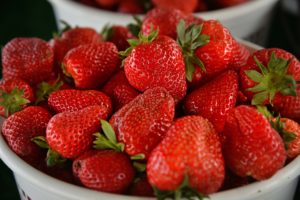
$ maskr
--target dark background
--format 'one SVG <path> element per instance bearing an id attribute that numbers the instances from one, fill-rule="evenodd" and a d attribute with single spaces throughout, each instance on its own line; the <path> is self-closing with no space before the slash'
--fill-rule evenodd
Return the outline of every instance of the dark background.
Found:
<path id="1" fill-rule="evenodd" d="M 15 37 L 39 37 L 48 40 L 52 37 L 53 32 L 57 31 L 57 28 L 53 12 L 51 7 L 46 0 L 0 0 L 0 47 L 4 46 L 8 41 Z M 300 16 L 291 15 L 282 8 L 280 4 L 278 4 L 272 23 L 267 42 L 266 47 L 279 47 L 289 51 L 299 58 L 300 58 Z M 7 168 L 0 159 L 0 200 L 18 200 L 19 197 L 11 171 Z M 294 199 L 300 199 L 300 190 L 298 185 L 298 190 Z"/>

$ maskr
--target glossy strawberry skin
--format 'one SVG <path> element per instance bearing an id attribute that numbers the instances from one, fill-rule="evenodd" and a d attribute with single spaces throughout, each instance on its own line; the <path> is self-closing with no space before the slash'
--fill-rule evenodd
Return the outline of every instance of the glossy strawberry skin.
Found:
<path id="1" fill-rule="evenodd" d="M 114 129 L 116 133 L 118 141 L 125 144 L 125 152 L 131 156 L 143 153 L 147 159 L 149 155 L 152 150 L 163 138 L 167 130 L 171 126 L 174 116 L 175 108 L 175 104 L 173 99 L 165 89 L 160 87 L 155 87 L 157 88 L 150 89 L 146 91 L 142 94 L 138 96 L 115 113 L 110 120 L 110 123 Z"/>
<path id="2" fill-rule="evenodd" d="M 177 35 L 176 29 L 177 25 L 181 19 L 185 19 L 186 15 L 180 11 L 175 9 L 170 9 L 154 8 L 146 14 L 142 24 L 141 31 L 144 35 L 148 35 L 151 31 L 151 29 L 152 25 L 154 30 L 159 29 L 159 35 L 165 35 L 171 37 L 171 38 L 176 39 Z"/>
<path id="3" fill-rule="evenodd" d="M 41 39 L 37 38 L 14 38 L 3 47 L 2 52 L 2 71 L 4 80 L 13 79 L 21 79 L 27 82 L 32 85 L 40 82 L 47 79 L 53 70 L 54 56 L 53 50 L 47 42 Z"/>
<path id="4" fill-rule="evenodd" d="M 120 1 L 120 2 L 118 6 L 118 11 L 123 13 L 138 14 L 143 13 L 144 11 L 144 9 L 141 4 L 140 0 L 124 0 Z"/>
<path id="5" fill-rule="evenodd" d="M 204 80 L 212 78 L 229 68 L 229 64 L 233 57 L 233 38 L 228 30 L 219 22 L 215 20 L 208 20 L 203 23 L 201 34 L 209 36 L 209 43 L 206 44 L 196 49 L 195 54 L 203 63 L 206 70 L 204 73 L 200 67 L 196 67 L 194 74 L 193 79 L 191 83 L 192 85 L 199 86 Z"/>
<path id="6" fill-rule="evenodd" d="M 65 158 L 73 159 L 77 157 L 86 151 L 92 148 L 93 136 L 94 133 L 100 130 L 101 126 L 99 120 L 108 118 L 106 107 L 96 106 L 90 106 L 82 109 L 78 111 L 70 112 L 65 112 L 57 114 L 51 118 L 48 124 L 46 131 L 46 139 L 51 149 L 58 153 Z"/>
<path id="7" fill-rule="evenodd" d="M 70 50 L 81 45 L 89 44 L 94 43 L 98 43 L 102 41 L 101 35 L 97 33 L 94 29 L 85 27 L 77 27 L 68 30 L 62 33 L 63 34 L 59 37 L 55 37 L 54 39 L 50 40 L 49 44 L 53 47 L 55 55 L 55 61 L 59 66 L 62 62 L 64 57 L 67 53 Z"/>
<path id="8" fill-rule="evenodd" d="M 48 104 L 51 109 L 52 110 L 56 113 L 65 112 L 69 112 L 78 111 L 86 107 L 94 105 L 98 105 L 102 107 L 105 109 L 108 116 L 112 113 L 112 104 L 110 98 L 103 93 L 99 91 L 93 90 L 83 90 L 67 89 L 65 90 L 59 90 L 52 93 L 50 95 L 48 99 Z"/>
<path id="9" fill-rule="evenodd" d="M 35 144 L 31 140 L 33 137 L 38 136 L 45 135 L 47 125 L 51 117 L 50 113 L 42 107 L 36 106 L 29 106 L 23 110 L 13 114 L 4 121 L 2 128 L 2 133 L 8 144 L 11 149 L 19 156 L 23 159 L 33 165 L 36 161 L 34 160 L 39 160 L 42 154 L 42 150 Z"/>
<path id="10" fill-rule="evenodd" d="M 157 7 L 159 8 L 176 9 L 180 10 L 185 13 L 191 13 L 196 10 L 198 2 L 197 1 L 199 0 L 189 0 L 185 1 L 179 0 L 152 0 L 153 4 Z"/>
<path id="11" fill-rule="evenodd" d="M 168 131 L 165 138 L 162 141 L 152 152 L 147 164 L 147 174 L 150 184 L 161 190 L 176 190 L 182 184 L 185 175 L 188 176 L 189 186 L 204 194 L 207 194 L 215 192 L 220 188 L 224 179 L 224 163 L 221 148 L 221 144 L 218 136 L 210 122 L 200 116 L 186 116 L 176 120 L 172 126 Z"/>
<path id="12" fill-rule="evenodd" d="M 237 97 L 238 89 L 238 78 L 237 74 L 233 71 L 229 70 L 230 71 L 225 72 L 206 84 L 187 95 L 184 105 L 185 112 L 188 114 L 194 114 L 199 115 L 208 119 L 214 126 L 217 132 L 222 132 L 224 128 L 225 123 L 227 114 L 235 107 Z"/>
<path id="13" fill-rule="evenodd" d="M 128 39 L 132 39 L 134 37 L 128 29 L 127 27 L 118 25 L 115 25 L 111 27 L 111 34 L 107 41 L 109 41 L 115 44 L 119 51 L 123 51 L 127 49 L 129 47 L 129 43 L 127 41 Z"/>
<path id="14" fill-rule="evenodd" d="M 225 138 L 223 145 L 223 151 L 226 162 L 230 170 L 239 176 L 243 177 L 250 176 L 257 180 L 267 179 L 277 172 L 284 165 L 286 158 L 286 154 L 283 142 L 280 136 L 271 126 L 268 120 L 261 114 L 251 107 L 242 105 L 235 108 L 232 111 L 228 116 L 225 124 L 225 128 L 223 133 Z"/>
<path id="15" fill-rule="evenodd" d="M 235 6 L 246 2 L 249 0 L 214 0 L 215 4 L 220 7 L 226 7 Z"/>
<path id="16" fill-rule="evenodd" d="M 98 5 L 99 6 L 102 8 L 109 9 L 111 9 L 115 6 L 121 1 L 119 0 L 95 0 L 95 1 Z"/>
<path id="17" fill-rule="evenodd" d="M 112 97 L 114 89 L 119 85 L 125 85 L 130 86 L 130 85 L 126 77 L 124 70 L 122 70 L 118 72 L 113 76 L 111 77 L 109 81 L 105 83 L 105 84 L 101 89 L 101 91 L 108 95 L 108 96 Z"/>
<path id="18" fill-rule="evenodd" d="M 95 150 L 91 150 L 86 152 L 76 159 L 73 163 L 73 174 L 79 179 L 82 184 L 86 187 L 105 192 L 122 193 L 126 190 L 133 180 L 134 176 L 134 170 L 132 165 L 128 157 L 123 153 L 118 152 L 110 150 L 105 150 L 101 151 Z"/>
<path id="19" fill-rule="evenodd" d="M 232 59 L 230 63 L 230 68 L 235 70 L 235 71 L 239 72 L 240 68 L 247 64 L 248 59 L 251 55 L 250 51 L 244 46 L 237 41 L 235 39 L 233 42 L 233 55 Z"/>
<path id="20" fill-rule="evenodd" d="M 134 48 L 130 54 L 125 60 L 124 64 L 124 68 L 126 76 L 129 82 L 132 86 L 140 91 L 144 91 L 150 88 L 156 87 L 158 86 L 166 88 L 171 95 L 172 95 L 176 102 L 180 101 L 185 95 L 187 90 L 185 75 L 185 66 L 181 49 L 177 43 L 169 37 L 165 36 L 159 36 L 151 43 L 142 44 Z"/>
<path id="21" fill-rule="evenodd" d="M 251 57 L 248 58 L 247 64 L 240 69 L 240 81 L 243 93 L 249 98 L 252 99 L 252 98 L 254 94 L 253 92 L 246 90 L 253 87 L 257 84 L 246 75 L 245 71 L 250 70 L 255 70 L 259 72 L 261 72 L 254 59 L 255 56 L 263 65 L 267 67 L 272 53 L 274 52 L 277 57 L 280 58 L 288 59 L 292 59 L 289 65 L 288 64 L 287 74 L 292 75 L 293 77 L 296 81 L 300 80 L 300 62 L 291 54 L 284 50 L 275 48 L 271 48 L 269 49 L 265 49 L 259 50 L 253 53 Z"/>
<path id="22" fill-rule="evenodd" d="M 117 47 L 113 43 L 107 42 L 100 42 L 102 43 L 83 45 L 75 48 L 68 52 L 64 59 L 63 64 L 67 73 L 74 79 L 75 85 L 77 88 L 84 89 L 94 89 L 100 87 L 114 72 L 119 66 L 120 62 Z"/>
<path id="23" fill-rule="evenodd" d="M 112 98 L 113 103 L 114 107 L 115 110 L 119 110 L 121 108 L 125 105 L 132 101 L 135 97 L 139 95 L 139 93 L 133 88 L 129 86 L 125 85 L 118 85 L 114 90 L 114 92 Z"/>
<path id="24" fill-rule="evenodd" d="M 35 96 L 31 87 L 28 83 L 20 79 L 11 79 L 9 80 L 1 80 L 0 83 L 0 90 L 1 90 L 8 93 L 13 92 L 11 91 L 15 88 L 18 88 L 19 90 L 23 90 L 24 94 L 23 97 L 31 102 L 32 102 L 35 100 Z M 6 117 L 5 114 L 5 108 L 1 106 L 0 107 L 0 115 Z M 23 105 L 22 108 L 24 108 L 28 105 Z M 1 100 L 1 96 L 0 98 Z"/>

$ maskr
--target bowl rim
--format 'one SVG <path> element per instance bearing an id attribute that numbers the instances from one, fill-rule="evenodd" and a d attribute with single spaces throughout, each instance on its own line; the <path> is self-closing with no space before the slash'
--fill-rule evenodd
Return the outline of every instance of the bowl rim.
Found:
<path id="1" fill-rule="evenodd" d="M 257 10 L 262 7 L 267 7 L 274 4 L 280 0 L 251 0 L 249 1 L 239 5 L 223 8 L 215 10 L 202 12 L 198 12 L 194 13 L 194 15 L 202 17 L 205 19 L 229 19 L 234 18 L 241 15 L 245 15 L 247 13 L 252 13 L 252 12 Z M 133 16 L 132 14 L 122 13 L 106 10 L 99 8 L 95 8 L 91 6 L 85 5 L 79 2 L 71 0 L 47 0 L 51 3 L 56 5 L 63 6 L 66 8 L 74 9 L 79 12 L 86 13 L 90 13 L 90 16 L 100 17 L 101 16 L 102 18 L 104 13 L 107 17 L 120 18 L 118 17 L 126 18 L 130 18 Z M 143 16 L 143 14 L 139 14 L 136 16 Z"/>
<path id="2" fill-rule="evenodd" d="M 95 199 L 95 197 L 114 200 L 118 200 L 121 198 L 124 200 L 153 200 L 156 198 L 139 197 L 124 195 L 101 192 L 64 182 L 48 175 L 36 169 L 28 164 L 20 158 L 9 148 L 1 133 L 0 135 L 0 157 L 5 164 L 17 175 L 28 181 L 32 184 L 38 186 L 44 190 L 66 198 L 70 198 L 75 200 L 80 199 Z M 279 187 L 284 183 L 294 180 L 300 175 L 300 156 L 299 156 L 289 163 L 270 178 L 265 180 L 252 183 L 248 185 L 228 190 L 222 191 L 209 195 L 211 200 L 231 199 L 232 200 L 236 199 L 239 200 L 241 196 L 248 198 L 254 199 L 263 193 L 267 193 Z M 259 50 L 261 47 L 250 42 L 239 40 L 239 42 L 247 47 L 250 51 Z M 4 121 L 4 118 L 0 117 L 0 126 L 1 128 Z"/>

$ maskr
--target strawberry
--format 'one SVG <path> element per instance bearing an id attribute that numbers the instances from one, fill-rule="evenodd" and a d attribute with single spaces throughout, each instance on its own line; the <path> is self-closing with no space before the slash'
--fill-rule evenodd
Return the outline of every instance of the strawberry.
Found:
<path id="1" fill-rule="evenodd" d="M 53 48 L 54 50 L 56 63 L 60 65 L 62 62 L 64 57 L 67 53 L 70 50 L 81 45 L 89 44 L 94 43 L 98 43 L 102 41 L 101 35 L 97 33 L 94 29 L 90 28 L 82 27 L 75 27 L 77 28 L 72 28 L 62 33 L 61 36 L 55 36 L 49 43 Z"/>
<path id="2" fill-rule="evenodd" d="M 177 39 L 182 49 L 185 58 L 186 70 L 186 76 L 188 81 L 190 81 L 193 86 L 198 86 L 203 80 L 211 78 L 222 72 L 229 68 L 230 61 L 232 60 L 233 54 L 233 42 L 234 40 L 230 33 L 226 28 L 221 25 L 221 23 L 215 20 L 203 21 L 203 25 L 191 25 L 185 31 L 185 24 L 182 20 L 177 27 L 178 39 Z"/>
<path id="3" fill-rule="evenodd" d="M 183 56 L 179 46 L 172 38 L 165 36 L 157 36 L 158 31 L 154 31 L 148 36 L 140 35 L 139 40 L 133 40 L 131 41 L 132 48 L 123 52 L 123 55 L 127 56 L 124 61 L 124 68 L 127 79 L 132 86 L 140 91 L 144 91 L 150 88 L 153 88 L 158 86 L 163 87 L 172 95 L 176 102 L 178 102 L 185 96 L 187 87 L 186 85 Z"/>
<path id="4" fill-rule="evenodd" d="M 79 179 L 82 184 L 86 187 L 105 192 L 122 193 L 127 189 L 133 180 L 134 176 L 134 170 L 132 165 L 128 157 L 123 153 L 118 152 L 111 150 L 91 150 L 86 152 L 77 158 L 73 162 L 73 173 L 75 177 Z"/>
<path id="5" fill-rule="evenodd" d="M 74 80 L 76 87 L 82 89 L 92 89 L 96 88 L 100 86 L 112 75 L 119 65 L 120 62 L 119 59 L 117 47 L 112 43 L 108 42 L 100 42 L 102 43 L 82 45 L 73 49 L 67 53 L 64 59 L 63 64 L 64 69 L 66 75 L 72 77 Z"/>
<path id="6" fill-rule="evenodd" d="M 121 1 L 119 0 L 95 0 L 95 1 L 101 8 L 110 9 L 111 9 L 115 6 Z"/>
<path id="7" fill-rule="evenodd" d="M 6 117 L 15 112 L 19 111 L 24 108 L 30 103 L 34 101 L 35 97 L 32 89 L 30 85 L 24 81 L 23 81 L 19 79 L 11 79 L 6 81 L 2 80 L 0 82 L 0 115 Z"/>
<path id="8" fill-rule="evenodd" d="M 235 6 L 246 2 L 249 0 L 213 0 L 218 7 L 228 7 Z"/>
<path id="9" fill-rule="evenodd" d="M 296 157 L 300 154 L 300 125 L 296 122 L 290 119 L 286 118 L 282 118 L 278 117 L 279 118 L 276 118 L 271 121 L 271 125 L 280 133 L 284 141 L 287 152 L 287 156 L 288 158 L 292 159 Z"/>
<path id="10" fill-rule="evenodd" d="M 141 1 L 139 0 L 124 0 L 120 1 L 120 2 L 118 6 L 118 11 L 122 13 L 139 14 L 143 13 L 144 11 L 144 9 Z"/>
<path id="11" fill-rule="evenodd" d="M 105 110 L 106 114 L 109 116 L 112 112 L 112 104 L 110 98 L 103 93 L 99 91 L 93 90 L 83 90 L 68 89 L 64 90 L 59 90 L 52 93 L 50 95 L 48 99 L 48 104 L 51 109 L 57 113 L 69 111 L 68 112 L 78 111 L 86 107 L 88 107 L 94 105 L 98 105 L 102 107 L 103 111 Z"/>
<path id="12" fill-rule="evenodd" d="M 46 139 L 51 150 L 57 153 L 65 158 L 73 159 L 77 157 L 86 151 L 92 148 L 93 140 L 93 134 L 98 131 L 101 127 L 99 121 L 101 119 L 106 119 L 108 116 L 107 110 L 104 106 L 100 106 L 90 106 L 82 109 L 78 111 L 70 112 L 69 111 L 60 113 L 52 117 L 47 126 L 46 133 Z"/>
<path id="13" fill-rule="evenodd" d="M 220 188 L 224 179 L 224 163 L 221 148 L 221 144 L 218 135 L 209 121 L 200 116 L 186 116 L 176 120 L 175 122 L 168 131 L 165 137 L 159 145 L 152 151 L 147 164 L 147 174 L 150 184 L 159 189 L 170 192 L 171 191 L 175 191 L 175 196 L 177 197 L 181 195 L 193 194 L 200 196 L 199 192 L 203 194 L 207 194 L 215 192 Z"/>
<path id="14" fill-rule="evenodd" d="M 257 180 L 262 180 L 270 177 L 283 167 L 286 159 L 286 154 L 283 142 L 279 134 L 271 126 L 268 120 L 262 114 L 257 112 L 254 108 L 243 105 L 235 108 L 228 115 L 223 133 L 225 138 L 223 145 L 223 151 L 226 163 L 230 170 L 239 176 L 243 177 L 250 176 Z"/>
<path id="15" fill-rule="evenodd" d="M 208 9 L 208 5 L 206 1 L 204 0 L 198 0 L 198 2 L 197 6 L 195 10 L 195 12 L 199 12 L 208 11 L 209 7 Z"/>
<path id="16" fill-rule="evenodd" d="M 79 2 L 88 6 L 96 7 L 97 5 L 97 3 L 93 0 L 79 0 Z"/>
<path id="17" fill-rule="evenodd" d="M 248 184 L 251 182 L 248 179 L 248 177 L 240 177 L 233 173 L 229 170 L 226 170 L 225 175 L 225 177 L 223 185 L 221 189 L 222 190 L 227 190 L 243 186 Z"/>
<path id="18" fill-rule="evenodd" d="M 270 49 L 264 49 L 254 52 L 252 56 L 248 59 L 247 64 L 240 69 L 240 80 L 242 88 L 243 93 L 250 99 L 252 99 L 252 104 L 255 105 L 270 103 L 272 104 L 274 98 L 279 94 L 286 96 L 296 96 L 296 81 L 300 81 L 300 62 L 291 54 L 281 49 L 272 48 Z"/>
<path id="19" fill-rule="evenodd" d="M 105 26 L 102 32 L 102 35 L 105 40 L 105 41 L 109 41 L 115 44 L 119 51 L 123 51 L 127 49 L 130 46 L 128 42 L 127 41 L 128 39 L 132 39 L 134 37 L 128 29 L 127 27 L 119 25 L 115 25 L 110 27 L 109 26 Z"/>
<path id="20" fill-rule="evenodd" d="M 176 9 L 180 10 L 185 13 L 191 13 L 195 11 L 197 7 L 198 3 L 198 0 L 184 0 L 186 1 L 178 0 L 152 0 L 153 4 L 157 7 L 159 8 Z"/>
<path id="21" fill-rule="evenodd" d="M 23 159 L 31 164 L 35 164 L 36 160 L 40 160 L 41 156 L 43 155 L 43 151 L 39 148 L 31 141 L 33 137 L 40 135 L 45 135 L 46 127 L 51 117 L 50 113 L 42 107 L 36 106 L 29 106 L 23 110 L 15 113 L 8 117 L 4 122 L 2 128 L 2 133 L 8 144 L 13 151 L 19 156 Z"/>
<path id="22" fill-rule="evenodd" d="M 141 31 L 143 35 L 149 35 L 152 30 L 159 30 L 159 35 L 164 35 L 174 38 L 172 39 L 176 39 L 177 35 L 176 31 L 176 27 L 180 20 L 186 18 L 186 15 L 179 10 L 175 9 L 170 9 L 154 8 L 146 14 L 142 23 Z"/>
<path id="23" fill-rule="evenodd" d="M 135 89 L 130 86 L 124 85 L 120 85 L 116 86 L 113 92 L 113 94 L 112 99 L 115 110 L 118 110 L 131 101 L 137 96 L 140 94 L 135 90 Z"/>
<path id="24" fill-rule="evenodd" d="M 148 181 L 147 177 L 142 177 L 137 179 L 136 179 L 131 187 L 129 193 L 131 194 L 129 195 L 137 196 L 152 197 L 154 196 L 154 192 L 152 187 Z"/>
<path id="25" fill-rule="evenodd" d="M 133 156 L 139 154 L 144 154 L 146 160 L 150 153 L 155 146 L 161 141 L 165 134 L 167 130 L 171 125 L 174 117 L 175 108 L 175 104 L 173 99 L 165 89 L 160 87 L 155 88 L 146 90 L 144 93 L 138 96 L 115 113 L 110 120 L 110 123 L 114 129 L 117 135 L 118 141 L 125 144 L 125 151 L 128 155 Z"/>
<path id="26" fill-rule="evenodd" d="M 186 113 L 200 115 L 211 121 L 217 131 L 218 132 L 222 132 L 224 128 L 225 121 L 228 114 L 235 106 L 237 97 L 238 89 L 238 78 L 237 74 L 233 71 L 229 70 L 230 71 L 225 72 L 213 80 L 207 83 L 201 87 L 188 94 L 185 100 L 184 107 Z"/>
<path id="27" fill-rule="evenodd" d="M 2 52 L 2 71 L 4 80 L 13 79 L 21 79 L 31 84 L 35 84 L 47 79 L 51 73 L 53 69 L 54 55 L 53 51 L 49 44 L 45 41 L 41 39 L 37 38 L 14 38 L 3 47 Z"/>
<path id="28" fill-rule="evenodd" d="M 232 59 L 230 63 L 230 68 L 234 69 L 235 71 L 239 72 L 240 68 L 247 64 L 248 59 L 251 55 L 250 51 L 244 46 L 239 43 L 238 41 L 234 40 L 233 43 L 233 55 Z"/>

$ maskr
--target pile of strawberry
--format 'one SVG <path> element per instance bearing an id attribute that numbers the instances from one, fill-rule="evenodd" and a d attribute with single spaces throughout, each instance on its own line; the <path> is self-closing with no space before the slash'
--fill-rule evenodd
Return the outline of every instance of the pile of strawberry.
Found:
<path id="1" fill-rule="evenodd" d="M 183 0 L 126 0 L 76 0 L 83 4 L 94 7 L 109 10 L 125 13 L 138 14 L 144 13 L 153 8 L 157 8 L 178 9 L 185 13 L 199 12 L 204 11 L 218 9 L 238 5 L 246 2 L 250 0 Z"/>
<path id="2" fill-rule="evenodd" d="M 1 115 L 7 117 L 2 127 L 2 133 L 11 149 L 26 162 L 50 175 L 66 181 L 100 191 L 145 196 L 155 195 L 161 199 L 197 196 L 200 199 L 206 195 L 222 190 L 269 178 L 300 153 L 300 87 L 297 83 L 300 79 L 300 63 L 294 56 L 284 50 L 275 48 L 258 50 L 251 52 L 234 39 L 228 30 L 215 20 L 203 20 L 173 9 L 156 9 L 147 13 L 143 21 L 137 20 L 137 25 L 105 27 L 101 34 L 90 28 L 69 28 L 56 35 L 49 42 L 36 38 L 16 38 L 7 43 L 2 50 L 3 79 L 0 84 L 1 91 L 0 101 Z"/>

